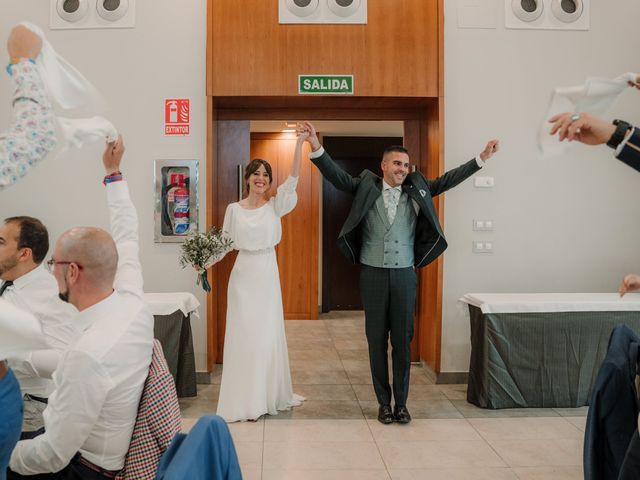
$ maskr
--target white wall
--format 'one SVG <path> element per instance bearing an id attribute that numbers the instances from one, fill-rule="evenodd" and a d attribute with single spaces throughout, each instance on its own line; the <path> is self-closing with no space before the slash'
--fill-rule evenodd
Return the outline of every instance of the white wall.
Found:
<path id="1" fill-rule="evenodd" d="M 200 198 L 204 207 L 205 181 L 204 172 L 206 140 L 205 53 L 206 31 L 206 2 L 202 0 L 183 0 L 176 2 L 137 0 L 136 29 L 49 31 L 49 0 L 3 0 L 0 6 L 0 35 L 2 46 L 12 25 L 22 20 L 29 20 L 41 26 L 56 49 L 89 78 L 108 99 L 110 110 L 107 115 L 124 135 L 127 151 L 123 167 L 140 219 L 141 258 L 144 271 L 145 288 L 147 292 L 190 291 L 196 294 L 202 305 L 200 309 L 202 317 L 193 321 L 197 369 L 206 370 L 205 297 L 199 292 L 192 272 L 180 269 L 178 262 L 178 246 L 174 244 L 155 244 L 153 240 L 153 210 L 154 206 L 153 161 L 159 158 L 180 158 L 197 159 L 200 163 Z M 109 226 L 101 181 L 103 174 L 100 161 L 103 145 L 97 146 L 73 152 L 58 160 L 44 162 L 13 187 L 0 193 L 0 218 L 23 213 L 41 218 L 49 228 L 53 240 L 66 229 L 78 225 Z M 190 97 L 192 102 L 192 134 L 183 138 L 163 137 L 163 101 L 165 97 Z M 10 99 L 10 81 L 6 75 L 0 75 L 0 104 L 4 106 L 0 121 L 0 128 L 7 128 Z M 204 226 L 205 214 L 203 207 L 200 213 L 200 223 Z"/>
<path id="2" fill-rule="evenodd" d="M 483 172 L 496 178 L 496 187 L 490 191 L 476 191 L 469 181 L 445 196 L 445 231 L 450 244 L 444 263 L 443 336 L 442 371 L 467 371 L 469 354 L 468 318 L 456 300 L 466 292 L 614 291 L 622 274 L 640 268 L 640 251 L 635 244 L 640 232 L 636 201 L 640 187 L 640 175 L 614 159 L 609 149 L 577 146 L 565 157 L 548 160 L 538 154 L 535 137 L 553 86 L 578 84 L 588 75 L 612 76 L 640 68 L 634 48 L 640 4 L 637 0 L 618 0 L 614 10 L 608 2 L 592 0 L 591 31 L 585 32 L 516 31 L 503 29 L 503 0 L 445 0 L 446 168 L 451 168 L 477 154 L 489 137 L 500 137 L 503 149 Z M 198 371 L 206 369 L 205 297 L 195 287 L 193 273 L 179 269 L 177 245 L 153 243 L 153 160 L 159 158 L 194 158 L 200 161 L 201 206 L 205 206 L 205 71 L 206 1 L 137 1 L 135 30 L 48 31 L 49 2 L 45 0 L 3 0 L 0 10 L 0 37 L 14 24 L 26 18 L 42 26 L 57 49 L 99 87 L 112 105 L 108 115 L 125 135 L 127 154 L 124 167 L 140 217 L 141 253 L 147 291 L 192 291 L 202 303 L 200 320 L 193 321 Z M 53 239 L 72 225 L 107 226 L 100 161 L 101 145 L 41 164 L 17 185 L 0 194 L 0 217 L 25 213 L 41 218 L 49 227 Z M 190 97 L 192 101 L 192 136 L 168 139 L 162 135 L 163 97 Z M 497 7 L 498 29 L 457 29 L 457 6 L 475 3 Z M 610 114 L 640 124 L 640 93 L 629 90 Z M 496 254 L 483 256 L 470 253 L 473 238 L 493 238 Z M 496 232 L 474 236 L 470 226 L 473 218 L 494 219 Z M 0 104 L 9 106 L 11 85 L 5 75 L 0 75 Z M 0 115 L 0 129 L 8 126 L 7 114 Z M 201 226 L 205 222 L 204 207 L 200 211 Z"/>
<path id="3" fill-rule="evenodd" d="M 624 72 L 640 70 L 635 43 L 637 39 L 637 22 L 640 17 L 640 2 L 635 0 L 591 1 L 591 30 L 584 32 L 510 30 L 504 29 L 504 0 L 445 0 L 445 154 L 447 170 L 479 153 L 488 138 L 499 137 L 503 148 L 482 173 L 496 177 L 496 186 L 490 191 L 477 191 L 470 180 L 445 196 L 445 233 L 449 242 L 444 264 L 442 371 L 446 372 L 467 371 L 470 353 L 468 315 L 456 300 L 467 292 L 615 292 L 623 274 L 640 270 L 638 199 L 640 190 L 640 174 L 614 159 L 610 148 L 575 145 L 565 157 L 543 159 L 537 150 L 536 135 L 553 87 L 580 84 L 588 76 L 614 77 Z M 457 7 L 470 4 L 496 7 L 498 21 L 496 29 L 457 29 Z M 609 116 L 640 124 L 640 92 L 628 89 Z M 472 239 L 492 238 L 496 246 L 494 255 L 472 254 Z M 492 233 L 471 232 L 473 218 L 494 220 L 497 229 Z"/>

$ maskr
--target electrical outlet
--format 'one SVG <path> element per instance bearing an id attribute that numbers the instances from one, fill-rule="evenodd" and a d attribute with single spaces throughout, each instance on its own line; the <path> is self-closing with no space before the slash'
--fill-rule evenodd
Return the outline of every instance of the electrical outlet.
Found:
<path id="1" fill-rule="evenodd" d="M 474 182 L 474 186 L 477 188 L 490 188 L 494 187 L 495 183 L 494 181 L 494 177 L 490 177 L 478 176 L 480 177 L 475 177 Z"/>
<path id="2" fill-rule="evenodd" d="M 480 241 L 476 240 L 472 242 L 472 249 L 473 253 L 481 253 L 485 254 L 487 253 L 491 254 L 494 250 L 494 241 Z"/>
<path id="3" fill-rule="evenodd" d="M 472 227 L 473 231 L 492 231 L 494 230 L 494 226 L 495 224 L 493 220 L 473 220 L 473 225 Z"/>

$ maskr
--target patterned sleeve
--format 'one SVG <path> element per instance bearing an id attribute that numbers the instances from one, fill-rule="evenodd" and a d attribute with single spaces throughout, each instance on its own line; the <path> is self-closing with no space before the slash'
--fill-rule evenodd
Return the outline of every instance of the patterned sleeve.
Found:
<path id="1" fill-rule="evenodd" d="M 52 107 L 35 64 L 28 60 L 24 60 L 7 67 L 14 84 L 12 121 L 9 129 L 0 133 L 0 190 L 16 182 L 53 149 L 56 143 L 55 132 L 55 123 Z"/>
<path id="2" fill-rule="evenodd" d="M 296 189 L 299 178 L 290 176 L 278 187 L 274 202 L 275 202 L 274 208 L 278 216 L 282 217 L 292 211 L 295 207 L 297 203 L 297 196 Z"/>

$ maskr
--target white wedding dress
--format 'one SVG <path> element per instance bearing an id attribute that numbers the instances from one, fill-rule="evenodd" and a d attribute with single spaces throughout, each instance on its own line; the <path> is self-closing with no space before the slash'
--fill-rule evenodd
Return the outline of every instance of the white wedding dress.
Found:
<path id="1" fill-rule="evenodd" d="M 279 411 L 300 405 L 304 398 L 293 393 L 284 325 L 282 298 L 278 267 L 274 247 L 280 242 L 282 231 L 280 218 L 293 210 L 297 201 L 296 188 L 298 177 L 288 177 L 286 181 L 278 187 L 277 194 L 261 207 L 256 209 L 245 209 L 235 202 L 228 206 L 225 215 L 223 229 L 234 242 L 234 249 L 239 251 L 229 279 L 222 376 L 217 413 L 228 422 L 256 419 L 264 414 L 276 415 Z"/>

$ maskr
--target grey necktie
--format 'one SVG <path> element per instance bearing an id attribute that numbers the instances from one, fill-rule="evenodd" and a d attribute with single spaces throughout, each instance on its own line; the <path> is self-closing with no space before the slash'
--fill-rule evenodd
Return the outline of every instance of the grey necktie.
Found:
<path id="1" fill-rule="evenodd" d="M 2 296 L 7 288 L 13 285 L 13 281 L 8 280 L 10 281 L 5 281 L 0 287 L 0 297 Z"/>
<path id="2" fill-rule="evenodd" d="M 400 192 L 397 188 L 390 188 L 385 191 L 387 202 L 386 208 L 387 212 L 388 219 L 390 224 L 393 224 L 396 215 L 398 203 Z"/>

